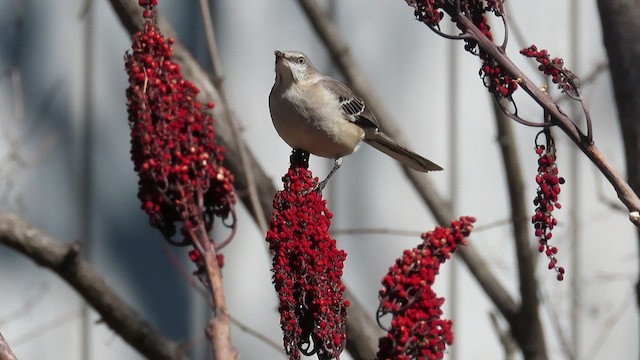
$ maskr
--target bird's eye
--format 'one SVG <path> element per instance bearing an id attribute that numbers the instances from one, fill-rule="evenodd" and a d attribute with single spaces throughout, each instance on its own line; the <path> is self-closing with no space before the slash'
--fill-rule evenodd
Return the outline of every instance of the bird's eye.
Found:
<path id="1" fill-rule="evenodd" d="M 298 64 L 302 65 L 306 64 L 304 63 L 306 62 L 304 57 L 301 56 L 297 58 L 297 60 Z"/>

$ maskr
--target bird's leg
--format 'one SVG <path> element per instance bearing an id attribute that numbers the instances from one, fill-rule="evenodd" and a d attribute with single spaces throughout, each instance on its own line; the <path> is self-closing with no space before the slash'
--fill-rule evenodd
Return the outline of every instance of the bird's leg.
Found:
<path id="1" fill-rule="evenodd" d="M 335 173 L 340 167 L 342 164 L 342 157 L 340 157 L 335 159 L 333 168 L 331 170 L 325 179 L 321 181 L 321 182 L 317 184 L 314 190 L 318 192 L 319 193 L 321 193 L 323 189 L 326 185 L 329 180 Z"/>

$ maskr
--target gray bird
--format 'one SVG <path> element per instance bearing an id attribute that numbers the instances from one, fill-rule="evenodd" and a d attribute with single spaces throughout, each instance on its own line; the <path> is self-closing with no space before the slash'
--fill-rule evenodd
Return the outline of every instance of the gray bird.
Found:
<path id="1" fill-rule="evenodd" d="M 365 105 L 364 101 L 359 98 L 343 83 L 317 71 L 304 53 L 296 51 L 275 51 L 275 63 L 276 79 L 269 96 L 269 107 L 274 126 L 281 138 L 292 148 L 306 151 L 317 156 L 334 159 L 334 165 L 326 178 L 317 185 L 316 190 L 320 192 L 342 163 L 342 158 L 354 152 L 363 141 L 412 169 L 422 172 L 443 170 L 440 166 L 397 143 L 380 130 L 378 122 L 373 114 Z"/>

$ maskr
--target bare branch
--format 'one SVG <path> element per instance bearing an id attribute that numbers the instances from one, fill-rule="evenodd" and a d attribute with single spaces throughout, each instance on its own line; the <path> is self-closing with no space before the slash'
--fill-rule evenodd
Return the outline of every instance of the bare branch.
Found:
<path id="1" fill-rule="evenodd" d="M 527 211 L 524 181 L 513 133 L 511 123 L 500 110 L 498 105 L 494 103 L 494 111 L 498 132 L 498 141 L 500 148 L 508 187 L 511 213 L 513 220 L 513 232 L 518 271 L 521 306 L 517 315 L 512 318 L 507 318 L 514 332 L 514 336 L 525 353 L 530 352 L 537 358 L 546 358 L 546 348 L 543 329 L 539 314 L 539 300 L 537 294 L 537 281 L 535 275 L 535 255 L 529 241 L 530 237 L 527 216 Z M 527 324 L 527 331 L 518 331 L 519 324 Z M 527 343 L 528 349 L 524 348 Z"/>
<path id="2" fill-rule="evenodd" d="M 77 244 L 62 244 L 26 222 L 16 215 L 9 213 L 0 212 L 0 243 L 12 248 L 28 257 L 38 264 L 55 272 L 70 285 L 102 316 L 102 320 L 128 343 L 145 357 L 157 359 L 186 359 L 181 346 L 158 333 L 131 307 L 123 301 L 120 297 L 90 265 L 80 258 L 80 250 Z"/>
<path id="3" fill-rule="evenodd" d="M 613 309 L 611 314 L 601 326 L 599 326 L 600 330 L 600 334 L 595 339 L 592 343 L 590 349 L 584 354 L 589 354 L 588 359 L 596 359 L 599 352 L 602 349 L 604 344 L 612 332 L 611 330 L 622 318 L 629 308 L 633 307 L 633 301 L 634 297 L 632 292 L 626 296 L 622 297 L 619 307 Z"/>
<path id="4" fill-rule="evenodd" d="M 256 214 L 255 219 L 262 233 L 265 234 L 268 230 L 268 223 L 264 211 L 260 206 L 260 202 L 256 185 L 256 179 L 251 166 L 246 143 L 242 142 L 238 122 L 234 115 L 227 97 L 224 85 L 224 78 L 222 68 L 222 63 L 219 54 L 218 47 L 216 42 L 209 4 L 208 0 L 200 0 L 199 2 L 205 28 L 208 49 L 212 64 L 212 81 L 220 96 L 220 100 L 226 110 L 225 114 L 235 140 L 236 150 L 240 156 L 241 164 L 247 180 L 247 186 L 251 208 Z"/>
<path id="5" fill-rule="evenodd" d="M 511 333 L 508 329 L 503 329 L 498 318 L 498 314 L 494 312 L 490 312 L 490 319 L 496 333 L 503 347 L 505 353 L 504 360 L 511 360 L 515 359 L 515 355 L 518 350 L 517 343 L 515 342 Z"/>

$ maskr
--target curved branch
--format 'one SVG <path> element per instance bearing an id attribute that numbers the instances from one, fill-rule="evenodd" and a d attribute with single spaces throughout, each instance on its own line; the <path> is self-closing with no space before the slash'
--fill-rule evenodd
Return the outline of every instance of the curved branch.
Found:
<path id="1" fill-rule="evenodd" d="M 63 244 L 55 240 L 23 220 L 15 214 L 0 212 L 0 243 L 12 248 L 30 258 L 38 264 L 55 272 L 78 292 L 101 316 L 104 322 L 128 343 L 145 357 L 156 359 L 187 359 L 181 346 L 155 331 L 135 310 L 122 300 L 119 296 L 93 268 L 85 261 L 80 258 L 80 250 L 77 243 Z"/>
<path id="2" fill-rule="evenodd" d="M 437 35 L 447 39 L 454 40 L 467 40 L 473 38 L 467 34 L 456 35 L 452 35 L 445 33 L 438 29 L 434 26 L 430 25 L 425 21 L 422 21 L 425 25 Z"/>
<path id="3" fill-rule="evenodd" d="M 548 122 L 544 122 L 540 123 L 526 120 L 517 115 L 517 107 L 514 101 L 510 99 L 511 102 L 515 108 L 515 112 L 510 112 L 504 105 L 496 96 L 492 94 L 492 97 L 496 106 L 501 110 L 503 114 L 522 125 L 532 127 L 548 127 L 553 125 Z"/>

